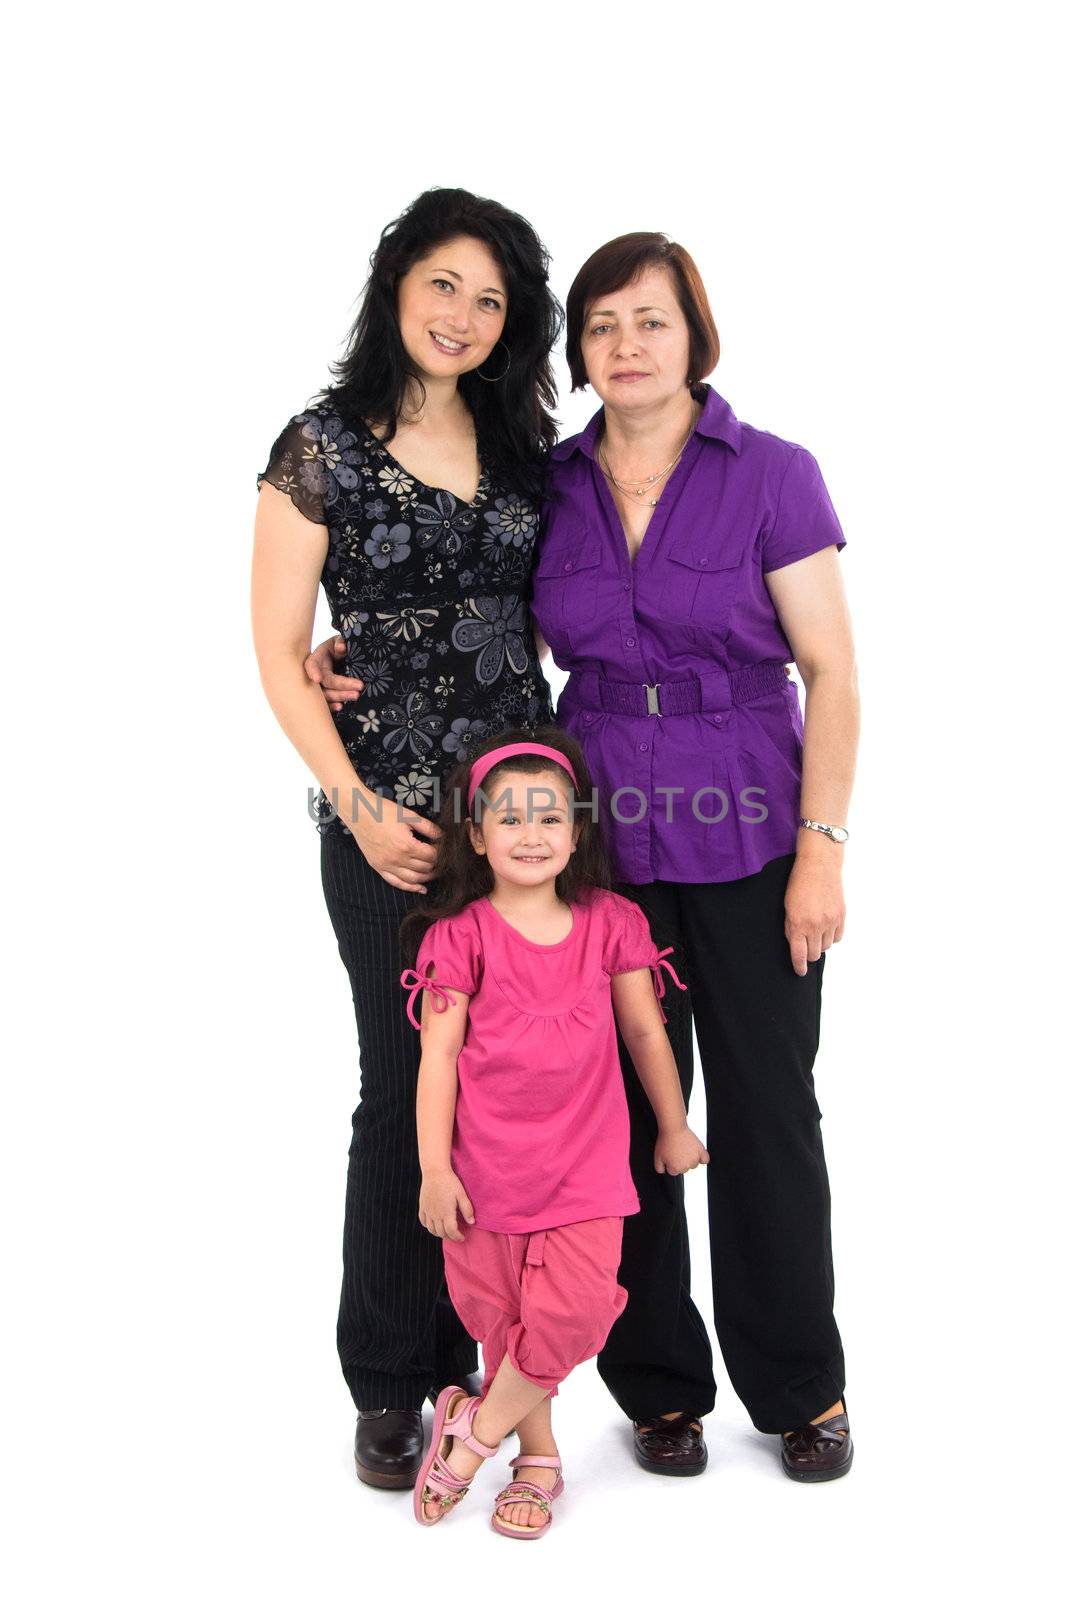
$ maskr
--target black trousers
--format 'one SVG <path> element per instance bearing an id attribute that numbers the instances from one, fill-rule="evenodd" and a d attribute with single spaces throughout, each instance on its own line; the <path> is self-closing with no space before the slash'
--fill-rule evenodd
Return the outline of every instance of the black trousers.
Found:
<path id="1" fill-rule="evenodd" d="M 692 1024 L 696 1031 L 707 1100 L 707 1183 L 715 1328 L 731 1383 L 758 1430 L 776 1433 L 801 1426 L 842 1397 L 845 1380 L 843 1352 L 834 1317 L 829 1190 L 813 1076 L 819 1034 L 824 955 L 800 978 L 793 970 L 783 929 L 785 891 L 795 856 L 771 860 L 759 874 L 727 883 L 614 884 L 645 911 L 659 949 L 674 945 L 671 961 L 688 990 L 681 994 L 667 977 L 664 1010 L 687 1104 L 693 1083 Z M 655 1173 L 653 1162 L 657 1123 L 620 1037 L 631 1124 L 631 1167 L 642 1210 L 626 1220 L 619 1277 L 630 1298 L 598 1358 L 599 1372 L 624 1413 L 636 1419 L 683 1409 L 704 1415 L 715 1402 L 709 1335 L 690 1295 L 690 1258 L 681 1179 Z"/>
<path id="2" fill-rule="evenodd" d="M 441 1243 L 417 1220 L 420 1180 L 414 1100 L 421 1052 L 420 1037 L 405 1015 L 406 995 L 400 984 L 399 921 L 424 897 L 388 885 L 368 863 L 353 839 L 332 828 L 321 837 L 322 887 L 351 987 L 358 1034 L 361 1077 L 359 1103 L 352 1119 L 343 1240 L 343 1277 L 337 1329 L 337 1352 L 357 1408 L 420 1408 L 433 1382 L 456 1378 L 477 1369 L 477 1348 L 453 1309 L 445 1284 Z"/>

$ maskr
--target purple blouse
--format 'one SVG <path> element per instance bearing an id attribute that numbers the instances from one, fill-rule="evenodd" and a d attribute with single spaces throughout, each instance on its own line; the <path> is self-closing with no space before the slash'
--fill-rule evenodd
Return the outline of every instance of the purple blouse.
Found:
<path id="1" fill-rule="evenodd" d="M 595 456 L 604 411 L 555 449 L 529 608 L 568 681 L 557 703 L 556 721 L 581 742 L 597 792 L 597 813 L 618 882 L 716 882 L 755 874 L 771 859 L 795 851 L 799 816 L 803 727 L 796 686 L 783 670 L 792 657 L 763 575 L 845 540 L 815 459 L 805 449 L 738 421 L 726 401 L 708 385 L 693 390 L 706 401 L 694 432 L 664 487 L 632 565 L 621 520 Z"/>

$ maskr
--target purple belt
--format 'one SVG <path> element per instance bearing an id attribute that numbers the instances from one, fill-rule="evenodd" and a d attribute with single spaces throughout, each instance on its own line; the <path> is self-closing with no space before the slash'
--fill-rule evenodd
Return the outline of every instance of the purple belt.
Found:
<path id="1" fill-rule="evenodd" d="M 766 662 L 728 672 L 722 670 L 651 684 L 606 679 L 591 668 L 572 673 L 568 683 L 574 702 L 582 708 L 638 717 L 649 715 L 683 715 L 706 711 L 725 711 L 732 705 L 765 697 L 780 690 L 791 681 L 783 664 Z"/>

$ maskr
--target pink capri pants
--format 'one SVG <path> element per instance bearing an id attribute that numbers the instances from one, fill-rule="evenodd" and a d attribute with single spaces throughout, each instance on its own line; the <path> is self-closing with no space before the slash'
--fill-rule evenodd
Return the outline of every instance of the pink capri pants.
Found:
<path id="1" fill-rule="evenodd" d="M 514 1368 L 526 1379 L 556 1396 L 557 1386 L 577 1365 L 599 1353 L 629 1294 L 617 1281 L 623 1226 L 622 1217 L 602 1217 L 526 1234 L 499 1233 L 462 1223 L 464 1241 L 442 1240 L 447 1284 L 452 1303 L 467 1330 L 483 1347 L 485 1395 L 506 1351 Z"/>

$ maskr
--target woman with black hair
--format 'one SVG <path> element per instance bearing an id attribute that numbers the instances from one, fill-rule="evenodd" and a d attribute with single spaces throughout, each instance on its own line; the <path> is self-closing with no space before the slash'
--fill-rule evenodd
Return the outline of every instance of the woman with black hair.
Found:
<path id="1" fill-rule="evenodd" d="M 505 727 L 533 728 L 553 716 L 550 692 L 540 669 L 526 603 L 535 547 L 543 469 L 555 437 L 550 352 L 561 328 L 561 309 L 548 288 L 546 252 L 530 225 L 514 212 L 458 188 L 425 192 L 383 232 L 347 350 L 329 386 L 281 432 L 259 481 L 252 594 L 255 645 L 265 692 L 282 727 L 321 784 L 317 807 L 324 894 L 351 984 L 360 1047 L 361 1091 L 352 1126 L 344 1235 L 344 1268 L 337 1337 L 343 1371 L 357 1406 L 356 1463 L 361 1480 L 383 1487 L 410 1488 L 423 1451 L 421 1404 L 451 1382 L 478 1394 L 477 1351 L 447 1298 L 440 1245 L 418 1222 L 420 1176 L 414 1110 L 419 1050 L 401 1003 L 399 925 L 434 876 L 440 781 L 469 748 Z M 344 676 L 371 692 L 335 716 L 304 670 L 320 580 L 345 649 Z"/>

